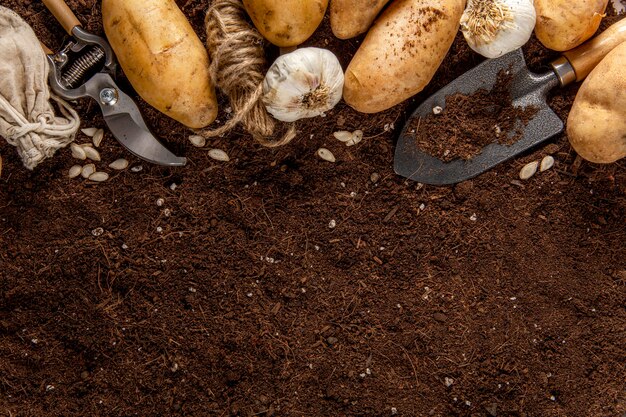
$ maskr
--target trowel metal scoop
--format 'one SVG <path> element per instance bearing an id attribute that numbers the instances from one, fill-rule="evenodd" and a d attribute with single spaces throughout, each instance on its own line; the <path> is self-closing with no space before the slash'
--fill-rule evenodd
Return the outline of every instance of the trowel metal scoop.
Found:
<path id="1" fill-rule="evenodd" d="M 551 63 L 552 71 L 544 74 L 534 74 L 528 70 L 521 50 L 514 51 L 499 58 L 487 60 L 458 78 L 424 101 L 410 117 L 400 134 L 395 152 L 394 169 L 397 174 L 422 183 L 436 185 L 454 184 L 472 178 L 554 136 L 563 130 L 563 123 L 546 103 L 546 97 L 549 91 L 558 86 L 565 86 L 575 81 L 582 81 L 607 53 L 622 42 L 626 42 L 626 19 L 622 19 L 610 27 L 597 37 L 570 51 Z M 511 76 L 510 93 L 513 105 L 519 107 L 533 106 L 539 110 L 532 119 L 522 128 L 523 134 L 520 140 L 511 145 L 493 143 L 485 146 L 479 154 L 468 160 L 456 159 L 447 163 L 422 151 L 418 147 L 415 133 L 410 132 L 410 127 L 418 125 L 418 118 L 438 117 L 432 111 L 438 106 L 445 110 L 446 97 L 458 94 L 470 96 L 479 89 L 492 90 L 502 70 Z"/>
<path id="2" fill-rule="evenodd" d="M 76 17 L 63 0 L 43 0 L 43 2 L 65 29 L 74 39 L 56 54 L 47 54 L 51 69 L 49 79 L 50 87 L 55 93 L 63 98 L 70 100 L 88 96 L 96 100 L 102 111 L 105 122 L 117 140 L 129 151 L 145 161 L 166 166 L 181 166 L 186 164 L 186 158 L 177 156 L 165 147 L 148 129 L 135 102 L 117 86 L 113 78 L 117 65 L 113 51 L 105 39 L 85 31 Z"/>

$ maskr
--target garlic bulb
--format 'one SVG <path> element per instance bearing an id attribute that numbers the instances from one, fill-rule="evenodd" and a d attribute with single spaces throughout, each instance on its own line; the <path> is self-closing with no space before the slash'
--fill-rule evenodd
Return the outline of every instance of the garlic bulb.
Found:
<path id="1" fill-rule="evenodd" d="M 533 0 L 468 0 L 467 6 L 461 18 L 461 30 L 470 47 L 478 53 L 488 58 L 496 58 L 521 47 L 530 39 L 536 22 L 536 14 Z"/>
<path id="2" fill-rule="evenodd" d="M 326 49 L 308 47 L 299 49 L 279 57 L 273 64 L 266 75 L 263 85 L 263 101 L 268 112 L 278 120 L 286 122 L 292 122 L 302 118 L 306 118 L 318 116 L 331 109 L 339 102 L 342 96 L 344 80 L 344 74 L 341 66 L 336 56 Z"/>

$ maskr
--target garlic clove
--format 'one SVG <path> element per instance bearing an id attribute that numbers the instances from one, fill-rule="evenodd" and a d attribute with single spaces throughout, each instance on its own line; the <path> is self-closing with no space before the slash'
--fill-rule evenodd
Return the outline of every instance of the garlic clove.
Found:
<path id="1" fill-rule="evenodd" d="M 263 85 L 263 102 L 268 112 L 279 121 L 292 122 L 302 118 L 308 118 L 322 115 L 327 111 L 331 109 L 341 100 L 344 82 L 344 72 L 337 58 L 331 51 L 321 48 L 307 47 L 279 56 L 267 72 Z"/>
<path id="2" fill-rule="evenodd" d="M 468 0 L 467 6 L 461 18 L 461 30 L 469 46 L 476 52 L 488 58 L 496 58 L 519 48 L 528 42 L 534 30 L 536 19 L 536 13 L 533 0 Z"/>
<path id="3" fill-rule="evenodd" d="M 208 153 L 209 157 L 216 160 L 221 161 L 228 162 L 230 159 L 227 153 L 222 150 L 218 149 L 210 149 Z"/>
<path id="4" fill-rule="evenodd" d="M 325 148 L 319 148 L 316 153 L 322 159 L 329 162 L 336 162 L 336 158 L 335 157 L 330 150 L 329 150 Z"/>

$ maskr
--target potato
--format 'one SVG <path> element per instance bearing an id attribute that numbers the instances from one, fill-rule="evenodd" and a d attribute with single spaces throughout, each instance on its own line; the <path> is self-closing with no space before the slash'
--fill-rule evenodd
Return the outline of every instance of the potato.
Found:
<path id="1" fill-rule="evenodd" d="M 243 5 L 256 27 L 263 36 L 272 43 L 280 47 L 287 47 L 296 46 L 302 43 L 312 35 L 321 22 L 323 18 L 328 5 L 328 0 L 243 0 Z"/>
<path id="2" fill-rule="evenodd" d="M 421 91 L 431 80 L 453 42 L 460 25 L 460 18 L 465 6 L 465 0 L 395 0 L 376 21 L 368 33 L 346 70 L 343 96 L 346 103 L 358 111 L 366 113 L 375 113 L 388 109 Z"/>
<path id="3" fill-rule="evenodd" d="M 566 51 L 579 45 L 594 35 L 600 24 L 609 0 L 534 0 L 537 16 L 535 33 L 540 42 L 547 48 L 558 51 Z"/>
<path id="4" fill-rule="evenodd" d="M 340 39 L 348 39 L 359 35 L 367 31 L 380 11 L 390 0 L 331 0 L 330 7 L 330 18 L 331 28 L 335 36 Z"/>
<path id="5" fill-rule="evenodd" d="M 626 42 L 623 42 L 609 53 L 594 69 L 583 83 L 576 96 L 567 121 L 567 133 L 570 143 L 574 149 L 582 158 L 595 163 L 612 163 L 626 156 L 626 71 Z"/>
<path id="6" fill-rule="evenodd" d="M 111 45 L 126 76 L 139 95 L 149 104 L 170 117 L 191 128 L 202 128 L 213 122 L 217 114 L 217 103 L 214 86 L 211 81 L 207 51 L 174 0 L 102 0 L 102 11 L 104 30 Z"/>

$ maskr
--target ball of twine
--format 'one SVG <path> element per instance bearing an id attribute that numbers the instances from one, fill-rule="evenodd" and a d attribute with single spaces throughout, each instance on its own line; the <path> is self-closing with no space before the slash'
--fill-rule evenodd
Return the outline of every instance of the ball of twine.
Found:
<path id="1" fill-rule="evenodd" d="M 296 135 L 293 123 L 283 130 L 282 137 L 275 139 L 275 133 L 278 123 L 266 110 L 262 102 L 263 88 L 266 66 L 265 56 L 263 47 L 264 39 L 260 34 L 246 19 L 246 13 L 241 0 L 215 0 L 208 11 L 205 20 L 208 53 L 211 59 L 211 74 L 215 85 L 228 96 L 234 114 L 222 127 L 210 130 L 206 129 L 198 133 L 208 138 L 224 135 L 240 123 L 258 142 L 267 147 L 276 147 L 288 144 Z"/>

